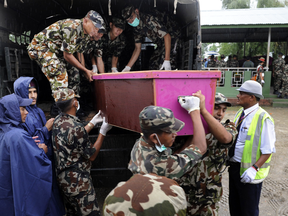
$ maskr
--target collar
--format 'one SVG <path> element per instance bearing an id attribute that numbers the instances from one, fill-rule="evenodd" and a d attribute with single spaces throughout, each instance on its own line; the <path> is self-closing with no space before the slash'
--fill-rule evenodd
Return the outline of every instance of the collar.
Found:
<path id="1" fill-rule="evenodd" d="M 244 110 L 244 114 L 246 115 L 254 110 L 258 109 L 259 107 L 259 103 L 255 104 L 255 105 Z"/>

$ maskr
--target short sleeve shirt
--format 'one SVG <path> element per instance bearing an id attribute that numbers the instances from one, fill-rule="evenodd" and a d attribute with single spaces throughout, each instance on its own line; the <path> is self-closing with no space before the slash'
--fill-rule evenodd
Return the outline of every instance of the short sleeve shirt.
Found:
<path id="1" fill-rule="evenodd" d="M 135 43 L 142 43 L 142 42 L 146 36 L 147 37 L 153 42 L 156 43 L 157 39 L 159 38 L 163 38 L 168 32 L 164 24 L 160 23 L 160 20 L 155 16 L 148 14 L 141 13 L 140 16 L 140 22 L 138 26 L 134 28 L 134 35 Z"/>
<path id="2" fill-rule="evenodd" d="M 92 162 L 89 159 L 96 151 L 89 139 L 88 135 L 84 127 L 78 118 L 74 116 L 67 114 L 62 113 L 56 117 L 53 125 L 52 136 L 53 148 L 55 156 L 57 174 L 58 174 L 65 170 L 70 169 L 74 170 L 90 172 Z"/>
<path id="3" fill-rule="evenodd" d="M 83 19 L 65 19 L 56 22 L 49 26 L 39 33 L 35 35 L 28 47 L 28 50 L 31 49 L 43 51 L 43 45 L 49 49 L 52 52 L 56 54 L 63 54 L 59 51 L 66 52 L 72 54 L 77 51 L 80 47 L 84 47 L 88 43 L 90 42 L 90 37 L 88 34 L 84 34 L 83 27 Z"/>
<path id="4" fill-rule="evenodd" d="M 170 148 L 162 152 L 158 152 L 155 147 L 148 144 L 141 138 L 137 140 L 131 152 L 131 159 L 129 163 L 128 167 L 133 174 L 139 173 L 141 174 L 154 173 L 160 176 L 165 176 L 172 179 L 177 180 L 196 164 L 200 160 L 202 156 L 199 149 L 193 145 L 191 145 L 186 148 L 178 154 L 174 155 L 171 154 L 172 152 Z"/>

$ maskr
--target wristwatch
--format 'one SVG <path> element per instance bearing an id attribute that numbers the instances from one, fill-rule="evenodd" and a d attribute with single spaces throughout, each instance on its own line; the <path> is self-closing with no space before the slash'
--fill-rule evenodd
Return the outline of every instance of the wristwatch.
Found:
<path id="1" fill-rule="evenodd" d="M 252 166 L 257 170 L 257 173 L 259 171 L 259 167 L 257 165 L 253 164 Z"/>

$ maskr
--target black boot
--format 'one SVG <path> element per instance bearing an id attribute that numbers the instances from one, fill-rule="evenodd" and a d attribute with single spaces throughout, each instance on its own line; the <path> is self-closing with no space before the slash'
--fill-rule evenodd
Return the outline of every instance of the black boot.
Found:
<path id="1" fill-rule="evenodd" d="M 55 102 L 54 102 L 51 107 L 50 109 L 50 113 L 51 117 L 56 117 L 59 113 L 60 115 L 61 111 L 58 107 Z"/>
<path id="2" fill-rule="evenodd" d="M 278 93 L 277 98 L 282 98 L 282 94 L 280 93 Z"/>

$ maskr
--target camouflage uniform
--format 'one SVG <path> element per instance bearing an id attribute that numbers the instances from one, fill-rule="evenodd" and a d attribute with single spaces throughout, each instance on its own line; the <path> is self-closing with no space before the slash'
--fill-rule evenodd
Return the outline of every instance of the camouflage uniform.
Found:
<path id="1" fill-rule="evenodd" d="M 214 67 L 218 67 L 218 65 L 216 61 L 214 60 L 210 60 L 207 65 L 208 68 Z"/>
<path id="2" fill-rule="evenodd" d="M 111 72 L 112 64 L 112 56 L 117 57 L 119 58 L 126 45 L 126 37 L 122 34 L 121 34 L 116 38 L 112 41 L 110 37 L 110 33 L 108 30 L 108 34 L 103 35 L 101 39 L 101 44 L 99 49 L 95 49 L 95 51 L 94 55 L 102 58 L 105 65 L 105 71 L 107 72 Z M 125 28 L 126 23 L 121 19 L 114 17 L 112 19 L 112 24 L 121 29 L 124 30 Z"/>
<path id="3" fill-rule="evenodd" d="M 179 27 L 179 24 L 175 21 L 173 16 L 166 13 L 162 13 L 154 9 L 151 14 L 140 13 L 140 22 L 138 26 L 134 28 L 134 37 L 135 43 L 142 43 L 147 36 L 157 47 L 154 51 L 150 59 L 150 69 L 159 70 L 164 62 L 165 56 L 165 50 L 164 37 L 168 32 L 171 37 L 171 43 L 170 60 L 171 68 L 172 70 L 176 69 L 177 65 L 176 59 L 177 55 L 176 56 L 179 47 L 181 43 L 181 31 Z"/>
<path id="4" fill-rule="evenodd" d="M 219 63 L 218 62 L 218 67 L 227 67 L 227 61 L 226 63 L 224 59 L 221 59 Z"/>
<path id="5" fill-rule="evenodd" d="M 280 91 L 279 92 L 282 96 L 283 97 L 287 99 L 288 99 L 288 64 L 286 64 L 284 68 L 284 72 L 282 78 L 282 87 Z"/>
<path id="6" fill-rule="evenodd" d="M 45 29 L 36 35 L 34 37 L 28 47 L 28 54 L 31 59 L 36 61 L 41 68 L 42 71 L 47 78 L 50 83 L 53 95 L 55 91 L 59 88 L 67 88 L 70 81 L 69 88 L 74 89 L 76 93 L 79 93 L 79 83 L 80 81 L 79 72 L 78 68 L 76 71 L 72 66 L 70 69 L 72 71 L 67 71 L 66 68 L 67 64 L 63 56 L 63 52 L 68 52 L 66 53 L 72 54 L 76 52 L 83 47 L 87 46 L 90 41 L 90 37 L 88 34 L 84 34 L 83 25 L 83 19 L 64 19 L 56 22 Z M 102 25 L 100 28 L 106 29 L 103 26 L 104 22 L 101 16 L 97 12 L 90 14 L 91 10 L 87 15 L 89 14 L 92 21 L 94 23 L 95 19 L 100 21 L 101 24 L 94 24 L 96 26 Z"/>
<path id="7" fill-rule="evenodd" d="M 218 141 L 211 133 L 206 135 L 207 147 L 207 151 L 204 155 L 201 162 L 197 164 L 186 174 L 179 180 L 179 185 L 184 188 L 188 204 L 187 205 L 187 215 L 197 215 L 201 216 L 208 215 L 218 215 L 218 210 L 219 208 L 218 203 L 220 200 L 223 193 L 222 183 L 221 182 L 222 178 L 223 168 L 228 158 L 228 152 L 229 148 L 233 143 L 238 133 L 234 125 L 230 123 L 226 123 L 222 124 L 226 129 L 232 136 L 232 141 L 228 144 L 223 144 Z"/>
<path id="8" fill-rule="evenodd" d="M 109 193 L 104 202 L 103 209 L 103 215 L 107 216 L 122 215 L 120 216 L 137 215 L 148 216 L 155 215 L 159 215 L 172 216 L 176 215 L 181 216 L 186 216 L 186 209 L 187 205 L 186 201 L 185 194 L 182 188 L 174 181 L 165 177 L 159 176 L 152 174 L 147 174 L 143 175 L 137 174 L 130 178 L 127 182 L 121 182 Z"/>
<path id="9" fill-rule="evenodd" d="M 282 77 L 283 75 L 283 70 L 285 66 L 285 62 L 283 58 L 279 57 L 281 58 L 276 59 L 273 63 L 274 73 L 274 91 L 278 91 L 280 89 Z"/>
<path id="10" fill-rule="evenodd" d="M 236 60 L 232 59 L 229 63 L 229 67 L 239 67 L 239 63 L 238 60 Z"/>
<path id="11" fill-rule="evenodd" d="M 52 134 L 53 149 L 54 151 L 56 168 L 57 180 L 64 196 L 64 200 L 67 211 L 67 215 L 100 215 L 99 208 L 97 203 L 95 190 L 93 186 L 90 171 L 92 163 L 89 159 L 96 151 L 89 139 L 88 135 L 84 127 L 78 118 L 69 114 L 61 113 L 56 117 L 53 125 Z M 69 89 L 61 89 L 55 91 L 54 95 L 56 102 L 61 102 L 64 97 L 68 100 L 79 96 Z"/>
<path id="12" fill-rule="evenodd" d="M 262 85 L 260 74 L 261 73 L 263 73 L 264 69 L 263 71 L 263 67 L 260 63 L 257 67 L 256 73 L 257 71 L 257 76 L 256 81 Z"/>

